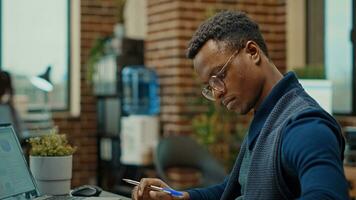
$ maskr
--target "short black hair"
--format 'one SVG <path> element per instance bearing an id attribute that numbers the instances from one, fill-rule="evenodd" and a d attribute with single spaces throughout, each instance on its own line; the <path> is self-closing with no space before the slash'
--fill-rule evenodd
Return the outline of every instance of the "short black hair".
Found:
<path id="1" fill-rule="evenodd" d="M 258 24 L 249 18 L 245 13 L 237 11 L 223 11 L 218 13 L 201 24 L 193 36 L 189 44 L 187 51 L 187 58 L 193 59 L 202 47 L 208 40 L 212 39 L 216 41 L 221 41 L 227 44 L 227 47 L 233 50 L 243 49 L 247 41 L 251 40 L 257 43 L 257 45 L 261 48 L 265 55 L 269 58 L 267 47 L 264 40 L 259 28 Z"/>

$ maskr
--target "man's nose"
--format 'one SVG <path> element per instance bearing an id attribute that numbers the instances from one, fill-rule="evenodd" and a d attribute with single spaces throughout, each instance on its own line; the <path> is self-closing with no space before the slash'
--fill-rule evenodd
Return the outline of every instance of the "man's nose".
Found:
<path id="1" fill-rule="evenodd" d="M 214 90 L 212 92 L 215 99 L 219 104 L 220 102 L 221 101 L 223 96 L 224 96 L 224 91 L 220 91 L 212 89 Z"/>

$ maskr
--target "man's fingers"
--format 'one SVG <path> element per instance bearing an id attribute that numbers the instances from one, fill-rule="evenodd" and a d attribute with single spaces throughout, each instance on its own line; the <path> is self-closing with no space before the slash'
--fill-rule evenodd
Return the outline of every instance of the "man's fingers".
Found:
<path id="1" fill-rule="evenodd" d="M 149 195 L 151 199 L 164 200 L 172 200 L 172 197 L 166 193 L 157 191 L 153 191 L 153 190 L 149 192 Z"/>
<path id="2" fill-rule="evenodd" d="M 149 185 L 150 184 L 148 179 L 146 178 L 142 178 L 140 181 L 140 183 L 138 187 L 138 195 L 141 196 L 143 195 L 143 193 Z"/>
<path id="3" fill-rule="evenodd" d="M 135 186 L 132 191 L 131 198 L 134 200 L 138 200 L 138 195 L 137 197 L 138 190 L 138 186 Z"/>
<path id="4" fill-rule="evenodd" d="M 133 192 L 132 198 L 135 200 L 150 199 L 156 199 L 171 200 L 175 199 L 169 195 L 163 192 L 157 191 L 153 191 L 151 187 L 150 189 L 150 186 L 156 186 L 164 188 L 169 188 L 169 186 L 161 180 L 156 178 L 143 178 L 140 181 L 140 183 L 137 187 Z M 152 195 L 154 196 L 151 196 L 151 192 L 153 192 Z"/>
<path id="5" fill-rule="evenodd" d="M 156 178 L 142 178 L 140 181 L 140 182 L 138 190 L 138 195 L 141 196 L 144 192 L 144 191 L 148 190 L 149 186 L 153 186 L 164 187 L 169 187 L 168 185 L 161 180 Z"/>
<path id="6" fill-rule="evenodd" d="M 152 178 L 151 181 L 151 183 L 149 184 L 161 187 L 170 187 L 160 179 L 156 178 Z"/>

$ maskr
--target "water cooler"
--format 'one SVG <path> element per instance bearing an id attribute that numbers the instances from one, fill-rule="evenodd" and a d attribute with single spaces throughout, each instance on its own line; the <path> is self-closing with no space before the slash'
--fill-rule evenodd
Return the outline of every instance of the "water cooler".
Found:
<path id="1" fill-rule="evenodd" d="M 158 115 L 160 107 L 160 104 L 158 92 L 158 80 L 155 71 L 142 65 L 134 65 L 130 66 L 125 66 L 122 71 L 122 104 L 123 116 L 121 119 L 121 127 L 122 125 L 121 134 L 121 163 L 128 165 L 138 165 L 143 166 L 152 164 L 153 158 L 153 152 L 158 142 L 159 134 L 159 120 Z"/>

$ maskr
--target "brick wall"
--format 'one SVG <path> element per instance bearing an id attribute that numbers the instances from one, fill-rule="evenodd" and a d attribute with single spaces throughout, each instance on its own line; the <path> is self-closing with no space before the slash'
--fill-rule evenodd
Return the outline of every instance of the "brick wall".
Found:
<path id="1" fill-rule="evenodd" d="M 285 22 L 286 18 L 285 14 L 286 8 L 285 1 L 281 0 L 243 0 L 237 1 L 229 0 L 197 0 L 193 1 L 189 0 L 151 0 L 147 2 L 148 30 L 145 46 L 145 64 L 157 70 L 160 79 L 161 91 L 161 121 L 164 134 L 191 134 L 191 115 L 198 111 L 197 107 L 192 104 L 194 98 L 201 94 L 197 83 L 194 79 L 194 74 L 191 61 L 185 58 L 185 53 L 188 42 L 199 24 L 205 19 L 210 9 L 230 9 L 244 11 L 251 17 L 256 20 L 259 24 L 268 46 L 270 55 L 276 66 L 283 72 L 286 70 L 286 43 Z M 247 124 L 247 119 L 240 119 Z"/>
<path id="2" fill-rule="evenodd" d="M 80 105 L 81 112 L 80 117 L 76 118 L 66 117 L 55 117 L 55 123 L 63 133 L 67 133 L 71 142 L 78 147 L 78 151 L 74 154 L 73 169 L 72 187 L 80 185 L 90 183 L 95 184 L 97 164 L 97 152 L 96 129 L 97 120 L 96 119 L 96 99 L 93 95 L 91 86 L 87 83 L 86 76 L 86 62 L 88 59 L 89 50 L 95 39 L 100 35 L 108 35 L 112 33 L 114 23 L 116 22 L 116 8 L 113 0 L 81 0 L 81 67 L 80 94 L 81 98 Z"/>

